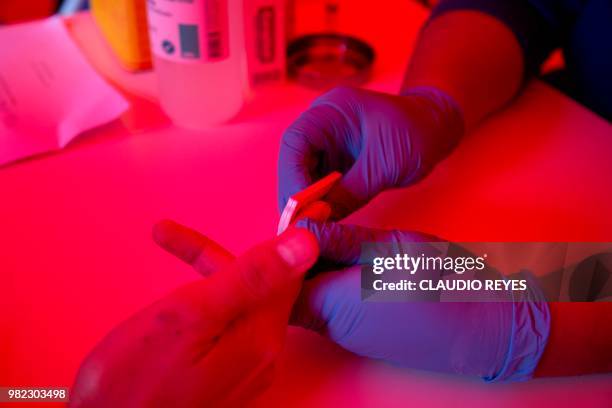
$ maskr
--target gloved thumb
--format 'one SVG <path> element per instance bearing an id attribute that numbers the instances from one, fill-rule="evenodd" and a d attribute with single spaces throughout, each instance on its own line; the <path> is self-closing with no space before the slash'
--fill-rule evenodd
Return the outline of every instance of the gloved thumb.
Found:
<path id="1" fill-rule="evenodd" d="M 377 229 L 334 222 L 320 222 L 309 219 L 303 219 L 296 222 L 296 227 L 304 228 L 313 233 L 319 243 L 320 257 L 324 260 L 343 265 L 355 265 L 359 263 L 363 243 L 388 243 L 417 242 L 427 242 L 440 241 L 437 237 L 419 232 L 411 231 L 389 230 Z"/>

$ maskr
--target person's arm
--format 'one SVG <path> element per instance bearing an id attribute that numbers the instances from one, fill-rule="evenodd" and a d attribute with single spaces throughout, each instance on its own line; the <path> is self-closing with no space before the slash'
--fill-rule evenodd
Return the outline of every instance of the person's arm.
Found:
<path id="1" fill-rule="evenodd" d="M 520 90 L 527 76 L 538 72 L 542 63 L 561 42 L 562 33 L 566 30 L 572 12 L 559 2 L 551 0 L 441 0 L 434 9 L 430 18 L 421 32 L 406 74 L 402 92 L 416 86 L 431 86 L 442 91 L 454 99 L 463 111 L 465 123 L 468 129 L 479 123 L 484 117 L 506 105 Z"/>
<path id="2" fill-rule="evenodd" d="M 522 82 L 525 64 L 522 49 L 515 35 L 505 24 L 493 17 L 478 11 L 460 10 L 446 13 L 432 19 L 422 31 L 406 74 L 403 90 L 418 86 L 432 86 L 444 92 L 454 99 L 463 112 L 465 124 L 468 129 L 474 126 L 488 114 L 499 109 L 510 100 L 518 92 Z"/>

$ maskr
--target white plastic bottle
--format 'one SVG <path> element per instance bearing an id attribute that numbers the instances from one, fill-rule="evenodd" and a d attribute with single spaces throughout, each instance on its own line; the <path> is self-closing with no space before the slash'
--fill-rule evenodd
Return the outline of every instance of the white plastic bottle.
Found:
<path id="1" fill-rule="evenodd" d="M 244 101 L 244 75 L 243 71 L 244 51 L 242 0 L 147 0 L 147 7 L 151 44 L 155 69 L 158 77 L 160 102 L 164 110 L 177 126 L 193 129 L 200 129 L 227 121 L 238 113 Z"/>

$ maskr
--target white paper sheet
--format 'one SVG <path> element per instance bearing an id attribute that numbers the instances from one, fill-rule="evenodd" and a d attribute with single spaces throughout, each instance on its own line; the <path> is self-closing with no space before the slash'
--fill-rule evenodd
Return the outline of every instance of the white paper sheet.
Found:
<path id="1" fill-rule="evenodd" d="M 45 20 L 9 26 L 0 27 L 0 110 L 0 165 L 39 153 L 64 147 L 78 134 L 117 118 L 130 106 L 123 96 L 103 80 L 88 63 L 70 37 L 60 18 L 50 18 Z"/>

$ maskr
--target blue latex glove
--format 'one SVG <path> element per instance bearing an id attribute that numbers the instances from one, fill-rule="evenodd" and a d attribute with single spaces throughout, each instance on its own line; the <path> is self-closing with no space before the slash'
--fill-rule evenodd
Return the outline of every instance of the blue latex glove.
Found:
<path id="1" fill-rule="evenodd" d="M 332 205 L 334 218 L 341 218 L 365 204 L 379 193 L 389 188 L 405 186 L 415 182 L 427 175 L 431 169 L 453 149 L 463 135 L 463 119 L 456 104 L 446 95 L 435 88 L 423 87 L 406 90 L 403 95 L 384 94 L 356 88 L 342 87 L 333 90 L 316 99 L 310 108 L 293 123 L 283 136 L 279 159 L 279 204 L 281 212 L 289 197 L 332 171 L 339 171 L 344 174 L 342 181 L 325 199 Z"/>
<path id="2" fill-rule="evenodd" d="M 332 272 L 324 272 L 305 282 L 292 314 L 292 323 L 317 331 L 329 337 L 344 348 L 360 355 L 383 360 L 412 368 L 480 377 L 488 381 L 516 381 L 530 378 L 543 352 L 548 334 L 550 317 L 545 303 L 525 302 L 456 302 L 452 303 L 426 302 L 369 302 L 361 300 L 361 276 L 358 264 L 362 243 L 369 242 L 389 243 L 424 242 L 437 241 L 433 237 L 414 232 L 377 230 L 335 223 L 317 223 L 310 220 L 300 220 L 297 226 L 309 229 L 319 239 L 321 258 L 345 265 L 357 265 Z"/>

